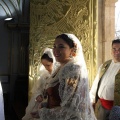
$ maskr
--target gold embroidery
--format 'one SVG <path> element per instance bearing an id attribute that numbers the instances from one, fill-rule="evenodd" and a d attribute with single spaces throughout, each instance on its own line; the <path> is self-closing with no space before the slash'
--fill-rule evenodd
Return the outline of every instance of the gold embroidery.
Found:
<path id="1" fill-rule="evenodd" d="M 77 81 L 75 79 L 71 78 L 67 80 L 67 83 L 69 86 L 76 87 L 77 83 Z"/>

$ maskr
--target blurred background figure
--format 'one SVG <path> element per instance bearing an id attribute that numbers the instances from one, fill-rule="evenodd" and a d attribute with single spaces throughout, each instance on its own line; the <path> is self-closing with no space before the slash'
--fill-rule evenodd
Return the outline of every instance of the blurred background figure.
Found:
<path id="1" fill-rule="evenodd" d="M 22 120 L 33 120 L 34 118 L 33 119 L 30 113 L 35 110 L 37 110 L 41 102 L 45 100 L 46 98 L 44 90 L 46 85 L 47 85 L 49 81 L 48 80 L 48 79 L 55 70 L 56 69 L 58 64 L 57 64 L 53 55 L 52 49 L 48 48 L 47 47 L 44 51 L 43 55 L 41 57 L 41 64 L 42 64 L 40 68 L 40 77 L 34 85 L 31 91 L 32 92 L 32 96 L 26 109 L 26 113 L 24 117 L 23 116 Z"/>

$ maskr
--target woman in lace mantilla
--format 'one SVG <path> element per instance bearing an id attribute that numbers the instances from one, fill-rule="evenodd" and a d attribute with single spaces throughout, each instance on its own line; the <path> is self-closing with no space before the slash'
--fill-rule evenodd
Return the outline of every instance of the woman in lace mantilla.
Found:
<path id="1" fill-rule="evenodd" d="M 30 114 L 33 110 L 38 108 L 40 106 L 38 105 L 42 103 L 41 102 L 45 100 L 44 98 L 45 96 L 44 91 L 45 87 L 49 81 L 48 80 L 53 72 L 57 68 L 58 64 L 57 64 L 53 55 L 52 49 L 48 48 L 45 48 L 45 49 L 42 56 L 41 57 L 41 64 L 42 64 L 40 68 L 40 76 L 39 78 L 34 85 L 31 91 L 32 95 L 32 96 L 26 109 L 26 113 L 24 117 L 23 116 L 22 120 L 34 120 L 34 118 L 32 118 L 31 114 Z"/>
<path id="2" fill-rule="evenodd" d="M 37 111 L 31 113 L 32 116 L 40 120 L 96 120 L 92 106 L 90 102 L 89 93 L 88 79 L 88 75 L 84 58 L 83 54 L 82 47 L 78 38 L 74 35 L 65 33 L 60 35 L 56 37 L 54 44 L 53 52 L 56 59 L 60 64 L 61 65 L 54 74 L 50 77 L 49 81 L 50 81 L 48 85 L 46 86 L 46 90 L 48 97 L 47 103 L 46 107 L 43 107 Z"/>

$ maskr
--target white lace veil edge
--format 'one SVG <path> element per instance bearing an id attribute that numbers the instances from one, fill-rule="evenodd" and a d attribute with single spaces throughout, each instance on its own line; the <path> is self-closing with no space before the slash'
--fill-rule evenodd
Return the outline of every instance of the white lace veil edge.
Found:
<path id="1" fill-rule="evenodd" d="M 52 58 L 53 60 L 53 67 L 54 67 L 54 65 L 56 62 L 55 58 L 53 54 L 53 50 L 50 48 L 45 48 L 42 55 L 46 54 L 50 57 L 48 58 Z M 44 69 L 46 71 L 45 67 L 41 64 L 40 63 L 40 68 L 39 69 L 41 74 L 42 70 L 44 73 Z M 53 69 L 54 69 L 54 68 L 53 68 Z"/>
<path id="2" fill-rule="evenodd" d="M 43 53 L 43 54 L 47 54 L 49 57 L 53 59 L 53 64 L 55 62 L 55 58 L 53 54 L 53 50 L 50 48 L 45 48 L 45 49 Z"/>
<path id="3" fill-rule="evenodd" d="M 64 33 L 66 35 L 72 40 L 73 40 L 73 41 L 76 45 L 76 56 L 74 57 L 75 61 L 77 61 L 83 66 L 86 68 L 86 63 L 84 57 L 82 46 L 80 41 L 74 34 Z"/>
<path id="4" fill-rule="evenodd" d="M 91 115 L 90 113 L 91 118 L 95 118 L 95 117 L 92 106 L 90 102 L 89 91 L 89 81 L 87 68 L 86 63 L 84 58 L 83 49 L 82 51 L 82 46 L 79 39 L 73 34 L 65 33 L 72 41 L 73 39 L 73 41 L 76 45 L 77 49 L 76 47 L 76 55 L 73 59 L 79 63 L 81 67 L 80 81 L 79 82 L 81 86 L 82 84 L 81 83 L 81 82 L 85 82 L 83 83 L 86 84 L 86 95 L 84 99 L 85 99 L 86 103 L 86 107 L 84 108 L 86 108 L 85 111 L 87 110 L 88 111 L 91 113 Z M 80 89 L 83 90 L 81 89 L 82 87 L 82 86 L 81 87 Z"/>

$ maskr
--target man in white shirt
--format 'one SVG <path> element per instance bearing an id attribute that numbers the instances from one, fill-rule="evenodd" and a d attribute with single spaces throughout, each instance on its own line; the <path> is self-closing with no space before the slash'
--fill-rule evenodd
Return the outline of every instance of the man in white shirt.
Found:
<path id="1" fill-rule="evenodd" d="M 98 120 L 109 120 L 109 115 L 111 110 L 114 105 L 120 105 L 120 72 L 120 39 L 117 39 L 112 41 L 112 49 L 111 51 L 113 58 L 112 60 L 109 60 L 102 64 L 99 69 L 96 77 L 91 88 L 90 93 L 91 103 L 92 101 L 94 108 L 95 106 L 95 112 L 97 119 Z"/>

